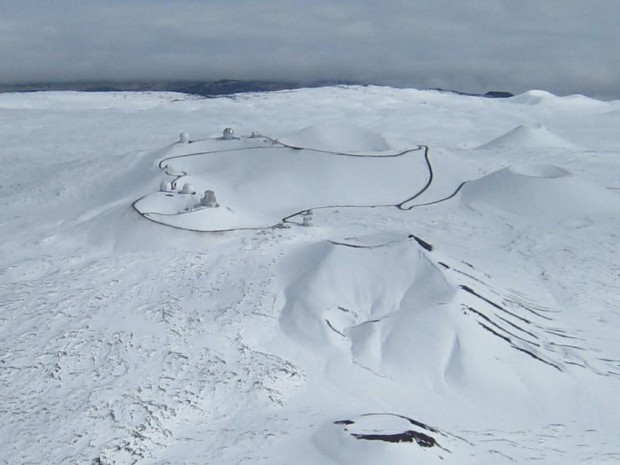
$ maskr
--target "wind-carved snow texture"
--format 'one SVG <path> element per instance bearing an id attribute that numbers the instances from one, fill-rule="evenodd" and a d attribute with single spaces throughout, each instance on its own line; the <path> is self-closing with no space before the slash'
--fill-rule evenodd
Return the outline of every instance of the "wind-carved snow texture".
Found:
<path id="1" fill-rule="evenodd" d="M 191 465 L 210 463 L 301 464 L 403 464 L 618 464 L 620 346 L 619 279 L 620 183 L 618 165 L 619 102 L 600 102 L 581 96 L 557 97 L 539 90 L 501 101 L 403 89 L 342 87 L 205 99 L 176 94 L 50 93 L 0 95 L 0 154 L 4 176 L 0 189 L 0 464 Z M 519 124 L 524 125 L 485 150 L 474 150 Z"/>
<path id="2" fill-rule="evenodd" d="M 63 263 L 62 270 L 33 280 L 27 277 L 12 283 L 13 293 L 4 302 L 2 340 L 13 337 L 12 347 L 4 347 L 1 374 L 2 385 L 13 390 L 3 396 L 3 408 L 13 413 L 3 421 L 3 428 L 16 434 L 16 440 L 4 445 L 5 454 L 10 450 L 15 463 L 33 463 L 31 443 L 32 425 L 26 420 L 32 411 L 42 411 L 46 422 L 64 426 L 57 430 L 33 433 L 53 453 L 49 458 L 52 463 L 135 463 L 155 457 L 159 451 L 180 442 L 206 441 L 217 432 L 203 425 L 228 423 L 231 409 L 242 409 L 249 402 L 253 405 L 281 405 L 293 388 L 303 380 L 303 374 L 289 362 L 276 356 L 256 352 L 242 341 L 236 331 L 237 319 L 259 313 L 269 284 L 260 277 L 273 264 L 252 262 L 253 277 L 243 283 L 230 274 L 241 257 L 234 258 L 232 263 L 193 254 L 182 256 L 171 254 L 162 256 L 135 256 L 119 269 L 116 259 Z M 28 299 L 34 284 L 41 290 L 37 299 Z M 92 437 L 88 431 L 93 421 L 97 426 L 97 435 Z M 95 287 L 90 282 L 106 283 Z"/>

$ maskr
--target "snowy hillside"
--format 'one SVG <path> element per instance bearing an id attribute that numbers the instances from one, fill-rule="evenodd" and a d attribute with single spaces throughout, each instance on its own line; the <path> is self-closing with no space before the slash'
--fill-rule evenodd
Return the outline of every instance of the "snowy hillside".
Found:
<path id="1" fill-rule="evenodd" d="M 55 92 L 0 94 L 0 204 L 0 464 L 363 464 L 615 464 L 620 462 L 620 246 L 620 101 L 602 102 L 582 96 L 559 97 L 538 90 L 499 100 L 437 92 L 371 87 L 333 87 L 206 99 L 175 93 L 87 93 Z"/>

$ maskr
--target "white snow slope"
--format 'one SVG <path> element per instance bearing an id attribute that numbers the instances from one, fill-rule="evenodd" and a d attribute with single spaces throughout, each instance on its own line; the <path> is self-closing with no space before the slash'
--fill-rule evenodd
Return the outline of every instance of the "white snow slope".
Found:
<path id="1" fill-rule="evenodd" d="M 441 93 L 373 87 L 337 87 L 205 99 L 172 93 L 0 93 L 0 464 L 300 464 L 616 464 L 620 462 L 620 247 L 620 102 L 598 102 L 582 96 L 558 97 L 537 90 L 503 101 Z M 205 189 L 214 191 L 218 204 L 206 207 L 201 199 Z M 232 141 L 221 136 L 227 126 L 236 130 Z M 188 132 L 190 143 L 179 142 L 180 131 Z"/>

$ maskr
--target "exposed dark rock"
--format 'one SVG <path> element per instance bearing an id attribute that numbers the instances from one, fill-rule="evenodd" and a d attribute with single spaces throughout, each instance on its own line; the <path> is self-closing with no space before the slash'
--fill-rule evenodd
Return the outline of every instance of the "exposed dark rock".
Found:
<path id="1" fill-rule="evenodd" d="M 339 425 L 351 425 L 355 423 L 354 421 L 348 420 L 342 420 L 334 422 L 334 424 Z"/>
<path id="2" fill-rule="evenodd" d="M 433 251 L 433 246 L 429 243 L 423 240 L 412 234 L 411 234 L 407 237 L 412 238 L 421 246 L 421 247 L 430 252 L 431 251 Z"/>
<path id="3" fill-rule="evenodd" d="M 373 433 L 357 433 L 349 432 L 352 436 L 359 440 L 382 441 L 394 443 L 415 443 L 422 447 L 438 447 L 443 449 L 432 436 L 418 431 L 411 430 L 407 430 L 400 433 L 387 434 Z M 441 434 L 438 429 L 427 425 L 423 423 L 401 415 L 393 414 L 373 414 L 362 415 L 361 417 L 388 416 L 400 418 L 407 421 L 412 425 L 429 432 Z M 356 424 L 353 420 L 340 420 L 334 422 L 334 424 L 348 426 Z M 349 431 L 346 427 L 344 431 Z"/>
<path id="4" fill-rule="evenodd" d="M 377 440 L 394 443 L 413 442 L 415 441 L 420 447 L 433 447 L 437 445 L 435 439 L 425 434 L 411 430 L 402 433 L 386 435 L 378 434 L 351 434 L 356 438 L 362 440 Z"/>
<path id="5" fill-rule="evenodd" d="M 489 98 L 509 98 L 514 96 L 514 94 L 510 92 L 504 91 L 488 91 L 490 92 L 486 92 L 483 96 Z"/>

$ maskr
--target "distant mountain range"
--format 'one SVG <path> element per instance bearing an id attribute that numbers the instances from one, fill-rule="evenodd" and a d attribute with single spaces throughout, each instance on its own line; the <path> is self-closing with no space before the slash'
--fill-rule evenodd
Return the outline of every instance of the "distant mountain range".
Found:
<path id="1" fill-rule="evenodd" d="M 226 79 L 215 81 L 162 81 L 154 82 L 132 81 L 121 81 L 115 82 L 103 81 L 48 83 L 0 84 L 0 93 L 5 92 L 67 91 L 97 92 L 148 91 L 161 91 L 178 92 L 209 97 L 213 97 L 248 92 L 263 92 L 293 89 L 342 85 L 359 85 L 359 83 L 344 81 L 320 81 L 309 84 L 277 81 L 239 80 Z M 491 91 L 484 94 L 474 94 L 442 89 L 433 89 L 439 91 L 456 93 L 461 95 L 482 96 L 492 98 L 505 98 L 513 96 L 511 92 L 497 91 Z"/>

